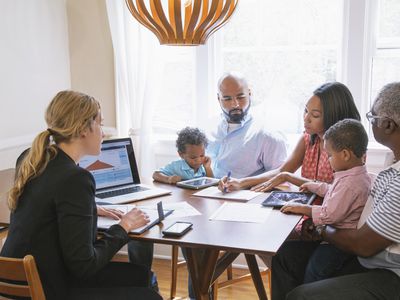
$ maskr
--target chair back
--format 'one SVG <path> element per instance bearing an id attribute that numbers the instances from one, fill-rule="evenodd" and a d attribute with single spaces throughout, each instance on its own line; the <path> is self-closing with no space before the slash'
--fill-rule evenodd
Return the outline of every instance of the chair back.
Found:
<path id="1" fill-rule="evenodd" d="M 37 269 L 35 261 L 32 255 L 28 255 L 21 259 L 14 258 L 0 257 L 0 294 L 7 296 L 29 297 L 35 300 L 44 300 L 45 296 Z"/>

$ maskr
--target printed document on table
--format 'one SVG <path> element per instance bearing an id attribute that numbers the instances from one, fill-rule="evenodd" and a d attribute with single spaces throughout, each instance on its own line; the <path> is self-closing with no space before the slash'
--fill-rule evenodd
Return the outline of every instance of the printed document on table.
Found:
<path id="1" fill-rule="evenodd" d="M 263 207 L 259 204 L 235 203 L 226 202 L 208 219 L 212 220 L 227 221 L 241 222 L 252 223 L 264 223 L 268 218 L 273 208 L 267 207 Z"/>
<path id="2" fill-rule="evenodd" d="M 110 227 L 115 224 L 119 224 L 119 220 L 117 220 L 105 217 L 99 216 L 98 217 L 97 226 L 102 229 L 106 229 Z M 121 214 L 125 214 L 137 206 L 133 204 L 134 205 L 107 205 L 103 207 L 113 209 L 119 210 L 123 213 Z"/>
<path id="3" fill-rule="evenodd" d="M 169 216 L 170 220 L 172 218 L 178 218 L 192 216 L 201 215 L 201 213 L 196 209 L 192 206 L 186 202 L 177 202 L 173 203 L 163 203 L 163 208 L 167 210 L 173 210 L 173 213 Z M 150 206 L 140 206 L 143 208 L 152 207 Z"/>
<path id="4" fill-rule="evenodd" d="M 249 190 L 243 190 L 233 191 L 228 193 L 224 193 L 219 190 L 218 187 L 213 186 L 199 191 L 199 192 L 194 193 L 193 196 L 203 197 L 210 198 L 214 198 L 232 200 L 250 200 L 256 197 L 262 193 Z"/>
<path id="5" fill-rule="evenodd" d="M 131 230 L 130 233 L 136 234 L 140 234 L 144 232 L 160 222 L 157 208 L 154 205 L 146 207 L 139 206 L 133 205 L 107 205 L 102 207 L 115 209 L 120 210 L 124 215 L 131 210 L 136 207 L 141 210 L 148 215 L 150 222 L 144 226 Z M 101 229 L 107 229 L 113 225 L 118 224 L 120 220 L 117 220 L 105 217 L 99 216 L 97 222 L 97 227 Z M 168 210 L 163 208 L 164 216 L 165 217 L 169 216 L 174 211 Z"/>

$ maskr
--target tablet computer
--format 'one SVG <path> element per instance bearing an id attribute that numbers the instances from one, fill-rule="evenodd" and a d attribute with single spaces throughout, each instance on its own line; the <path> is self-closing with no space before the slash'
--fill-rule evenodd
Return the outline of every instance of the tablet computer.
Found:
<path id="1" fill-rule="evenodd" d="M 316 196 L 315 194 L 311 193 L 298 192 L 278 191 L 272 191 L 268 196 L 262 203 L 263 206 L 280 208 L 286 204 L 286 203 L 291 202 L 305 204 L 311 204 L 314 200 Z"/>
<path id="2" fill-rule="evenodd" d="M 196 190 L 212 186 L 217 185 L 219 181 L 220 180 L 216 178 L 204 177 L 199 177 L 201 178 L 197 178 L 183 181 L 177 182 L 177 186 L 185 188 L 194 189 Z"/>

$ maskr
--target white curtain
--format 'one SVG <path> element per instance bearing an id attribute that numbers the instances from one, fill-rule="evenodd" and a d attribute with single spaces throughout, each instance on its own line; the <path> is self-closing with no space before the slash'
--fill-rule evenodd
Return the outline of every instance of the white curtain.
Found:
<path id="1" fill-rule="evenodd" d="M 142 178 L 150 178 L 155 168 L 155 163 L 153 144 L 152 123 L 154 108 L 159 97 L 160 76 L 162 65 L 160 59 L 158 39 L 147 29 L 138 23 L 131 15 L 126 5 L 124 0 L 106 0 L 107 10 L 111 33 L 114 52 L 115 86 L 116 92 L 116 111 L 118 135 L 123 136 L 131 135 L 133 141 L 140 174 Z"/>

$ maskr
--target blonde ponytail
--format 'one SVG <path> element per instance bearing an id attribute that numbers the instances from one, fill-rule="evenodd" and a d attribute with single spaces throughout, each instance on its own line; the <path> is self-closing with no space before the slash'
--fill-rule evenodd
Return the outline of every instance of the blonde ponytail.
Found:
<path id="1" fill-rule="evenodd" d="M 17 171 L 16 178 L 13 186 L 8 195 L 8 206 L 13 212 L 17 207 L 19 198 L 23 192 L 27 182 L 42 174 L 50 160 L 54 158 L 57 153 L 57 149 L 56 145 L 62 142 L 67 142 L 74 138 L 78 137 L 86 129 L 91 127 L 92 121 L 96 118 L 99 113 L 100 105 L 94 98 L 85 94 L 73 91 L 62 91 L 55 96 L 49 105 L 46 111 L 45 118 L 49 128 L 36 136 L 29 151 L 22 161 Z M 51 136 L 54 142 L 51 141 Z"/>
<path id="2" fill-rule="evenodd" d="M 51 133 L 47 130 L 39 134 L 34 140 L 31 148 L 21 163 L 21 164 L 17 170 L 17 173 L 13 188 L 10 190 L 8 198 L 8 205 L 11 210 L 15 210 L 17 206 L 18 199 L 22 193 L 25 185 L 28 181 L 32 179 L 41 174 L 46 167 L 51 158 L 55 156 L 57 150 L 54 146 L 50 146 L 50 137 Z"/>

